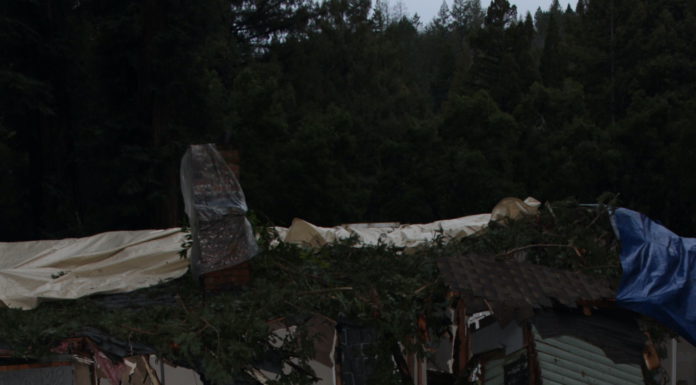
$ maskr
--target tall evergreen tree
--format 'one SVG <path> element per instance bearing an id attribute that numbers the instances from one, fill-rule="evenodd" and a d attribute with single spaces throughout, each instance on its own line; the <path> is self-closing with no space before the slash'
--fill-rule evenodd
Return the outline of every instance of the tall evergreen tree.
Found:
<path id="1" fill-rule="evenodd" d="M 452 19 L 449 8 L 447 4 L 446 0 L 443 0 L 442 4 L 439 9 L 438 13 L 431 23 L 431 28 L 437 31 L 446 31 L 449 29 L 452 22 Z"/>
<path id="2" fill-rule="evenodd" d="M 385 30 L 390 23 L 389 16 L 390 12 L 388 2 L 387 0 L 375 0 L 373 11 L 372 20 L 375 26 L 375 29 L 380 32 Z"/>
<path id="3" fill-rule="evenodd" d="M 585 11 L 587 6 L 586 5 L 587 0 L 578 0 L 576 5 L 575 12 L 580 15 L 584 15 Z"/>
<path id="4" fill-rule="evenodd" d="M 481 28 L 483 24 L 485 16 L 485 12 L 481 6 L 480 0 L 454 0 L 452 8 L 452 16 L 455 27 L 461 33 L 466 33 Z"/>
<path id="5" fill-rule="evenodd" d="M 561 36 L 557 20 L 560 15 L 553 12 L 550 12 L 543 52 L 541 57 L 540 70 L 544 84 L 551 87 L 559 87 L 565 75 L 565 65 L 564 54 L 561 48 Z"/>
<path id="6" fill-rule="evenodd" d="M 501 30 L 508 27 L 516 21 L 517 17 L 517 9 L 515 5 L 511 5 L 507 0 L 493 0 L 487 10 L 485 19 L 485 23 L 488 28 L 497 29 Z"/>

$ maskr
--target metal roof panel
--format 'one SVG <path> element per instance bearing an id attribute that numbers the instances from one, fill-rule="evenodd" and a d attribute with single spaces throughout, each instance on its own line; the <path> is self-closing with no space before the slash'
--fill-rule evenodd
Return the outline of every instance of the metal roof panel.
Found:
<path id="1" fill-rule="evenodd" d="M 542 378 L 545 384 L 548 378 L 549 383 L 557 382 L 565 385 L 585 384 L 608 385 L 634 385 L 643 383 L 642 373 L 639 365 L 617 364 L 607 357 L 602 349 L 574 337 L 564 336 L 542 339 L 535 329 L 535 342 Z"/>

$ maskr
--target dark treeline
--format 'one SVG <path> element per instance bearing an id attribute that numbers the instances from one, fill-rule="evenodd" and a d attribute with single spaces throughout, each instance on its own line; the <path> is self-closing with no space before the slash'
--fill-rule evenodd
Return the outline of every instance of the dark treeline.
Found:
<path id="1" fill-rule="evenodd" d="M 696 0 L 579 0 L 575 7 L 562 8 L 557 2 L 533 15 L 519 15 L 507 0 L 494 0 L 486 10 L 477 0 L 456 0 L 444 3 L 437 17 L 428 24 L 381 0 L 372 5 L 370 0 L 200 0 L 11 0 L 0 3 L 0 214 L 0 241 L 87 235 L 108 230 L 174 226 L 183 223 L 178 182 L 178 162 L 188 143 L 216 142 L 241 150 L 242 183 L 251 209 L 284 226 L 294 215 L 325 225 L 356 221 L 427 221 L 487 211 L 503 196 L 533 196 L 544 201 L 572 197 L 592 203 L 604 192 L 617 192 L 623 205 L 645 212 L 685 235 L 696 233 L 696 178 L 692 174 L 696 156 Z"/>

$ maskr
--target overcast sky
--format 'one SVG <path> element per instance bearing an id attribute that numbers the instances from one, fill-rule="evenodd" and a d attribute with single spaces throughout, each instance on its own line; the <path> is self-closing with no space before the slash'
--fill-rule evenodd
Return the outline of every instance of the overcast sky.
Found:
<path id="1" fill-rule="evenodd" d="M 409 15 L 418 13 L 424 25 L 431 21 L 438 11 L 442 3 L 442 0 L 403 0 Z M 533 16 L 538 6 L 547 11 L 552 1 L 553 0 L 509 0 L 511 4 L 517 5 L 519 16 L 524 16 L 528 10 Z M 481 0 L 482 7 L 487 7 L 491 0 Z M 560 2 L 563 9 L 565 9 L 569 1 L 565 0 L 561 0 Z M 392 5 L 396 4 L 399 0 L 391 0 L 388 2 Z M 450 7 L 452 4 L 452 0 L 446 0 Z M 574 8 L 576 0 L 570 6 Z"/>

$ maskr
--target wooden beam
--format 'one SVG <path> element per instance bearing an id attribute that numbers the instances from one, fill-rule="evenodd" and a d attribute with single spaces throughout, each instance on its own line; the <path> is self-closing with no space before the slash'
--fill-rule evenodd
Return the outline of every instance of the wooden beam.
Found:
<path id="1" fill-rule="evenodd" d="M 535 341 L 531 323 L 527 322 L 523 327 L 525 347 L 526 347 L 528 364 L 529 376 L 529 385 L 536 385 L 541 384 L 541 376 L 539 364 L 536 350 L 535 345 Z"/>
<path id="2" fill-rule="evenodd" d="M 457 336 L 459 343 L 459 350 L 457 356 L 458 363 L 456 377 L 466 377 L 466 368 L 469 360 L 470 350 L 470 341 L 469 337 L 466 313 L 466 306 L 463 300 L 459 299 L 457 303 L 456 308 Z"/>

